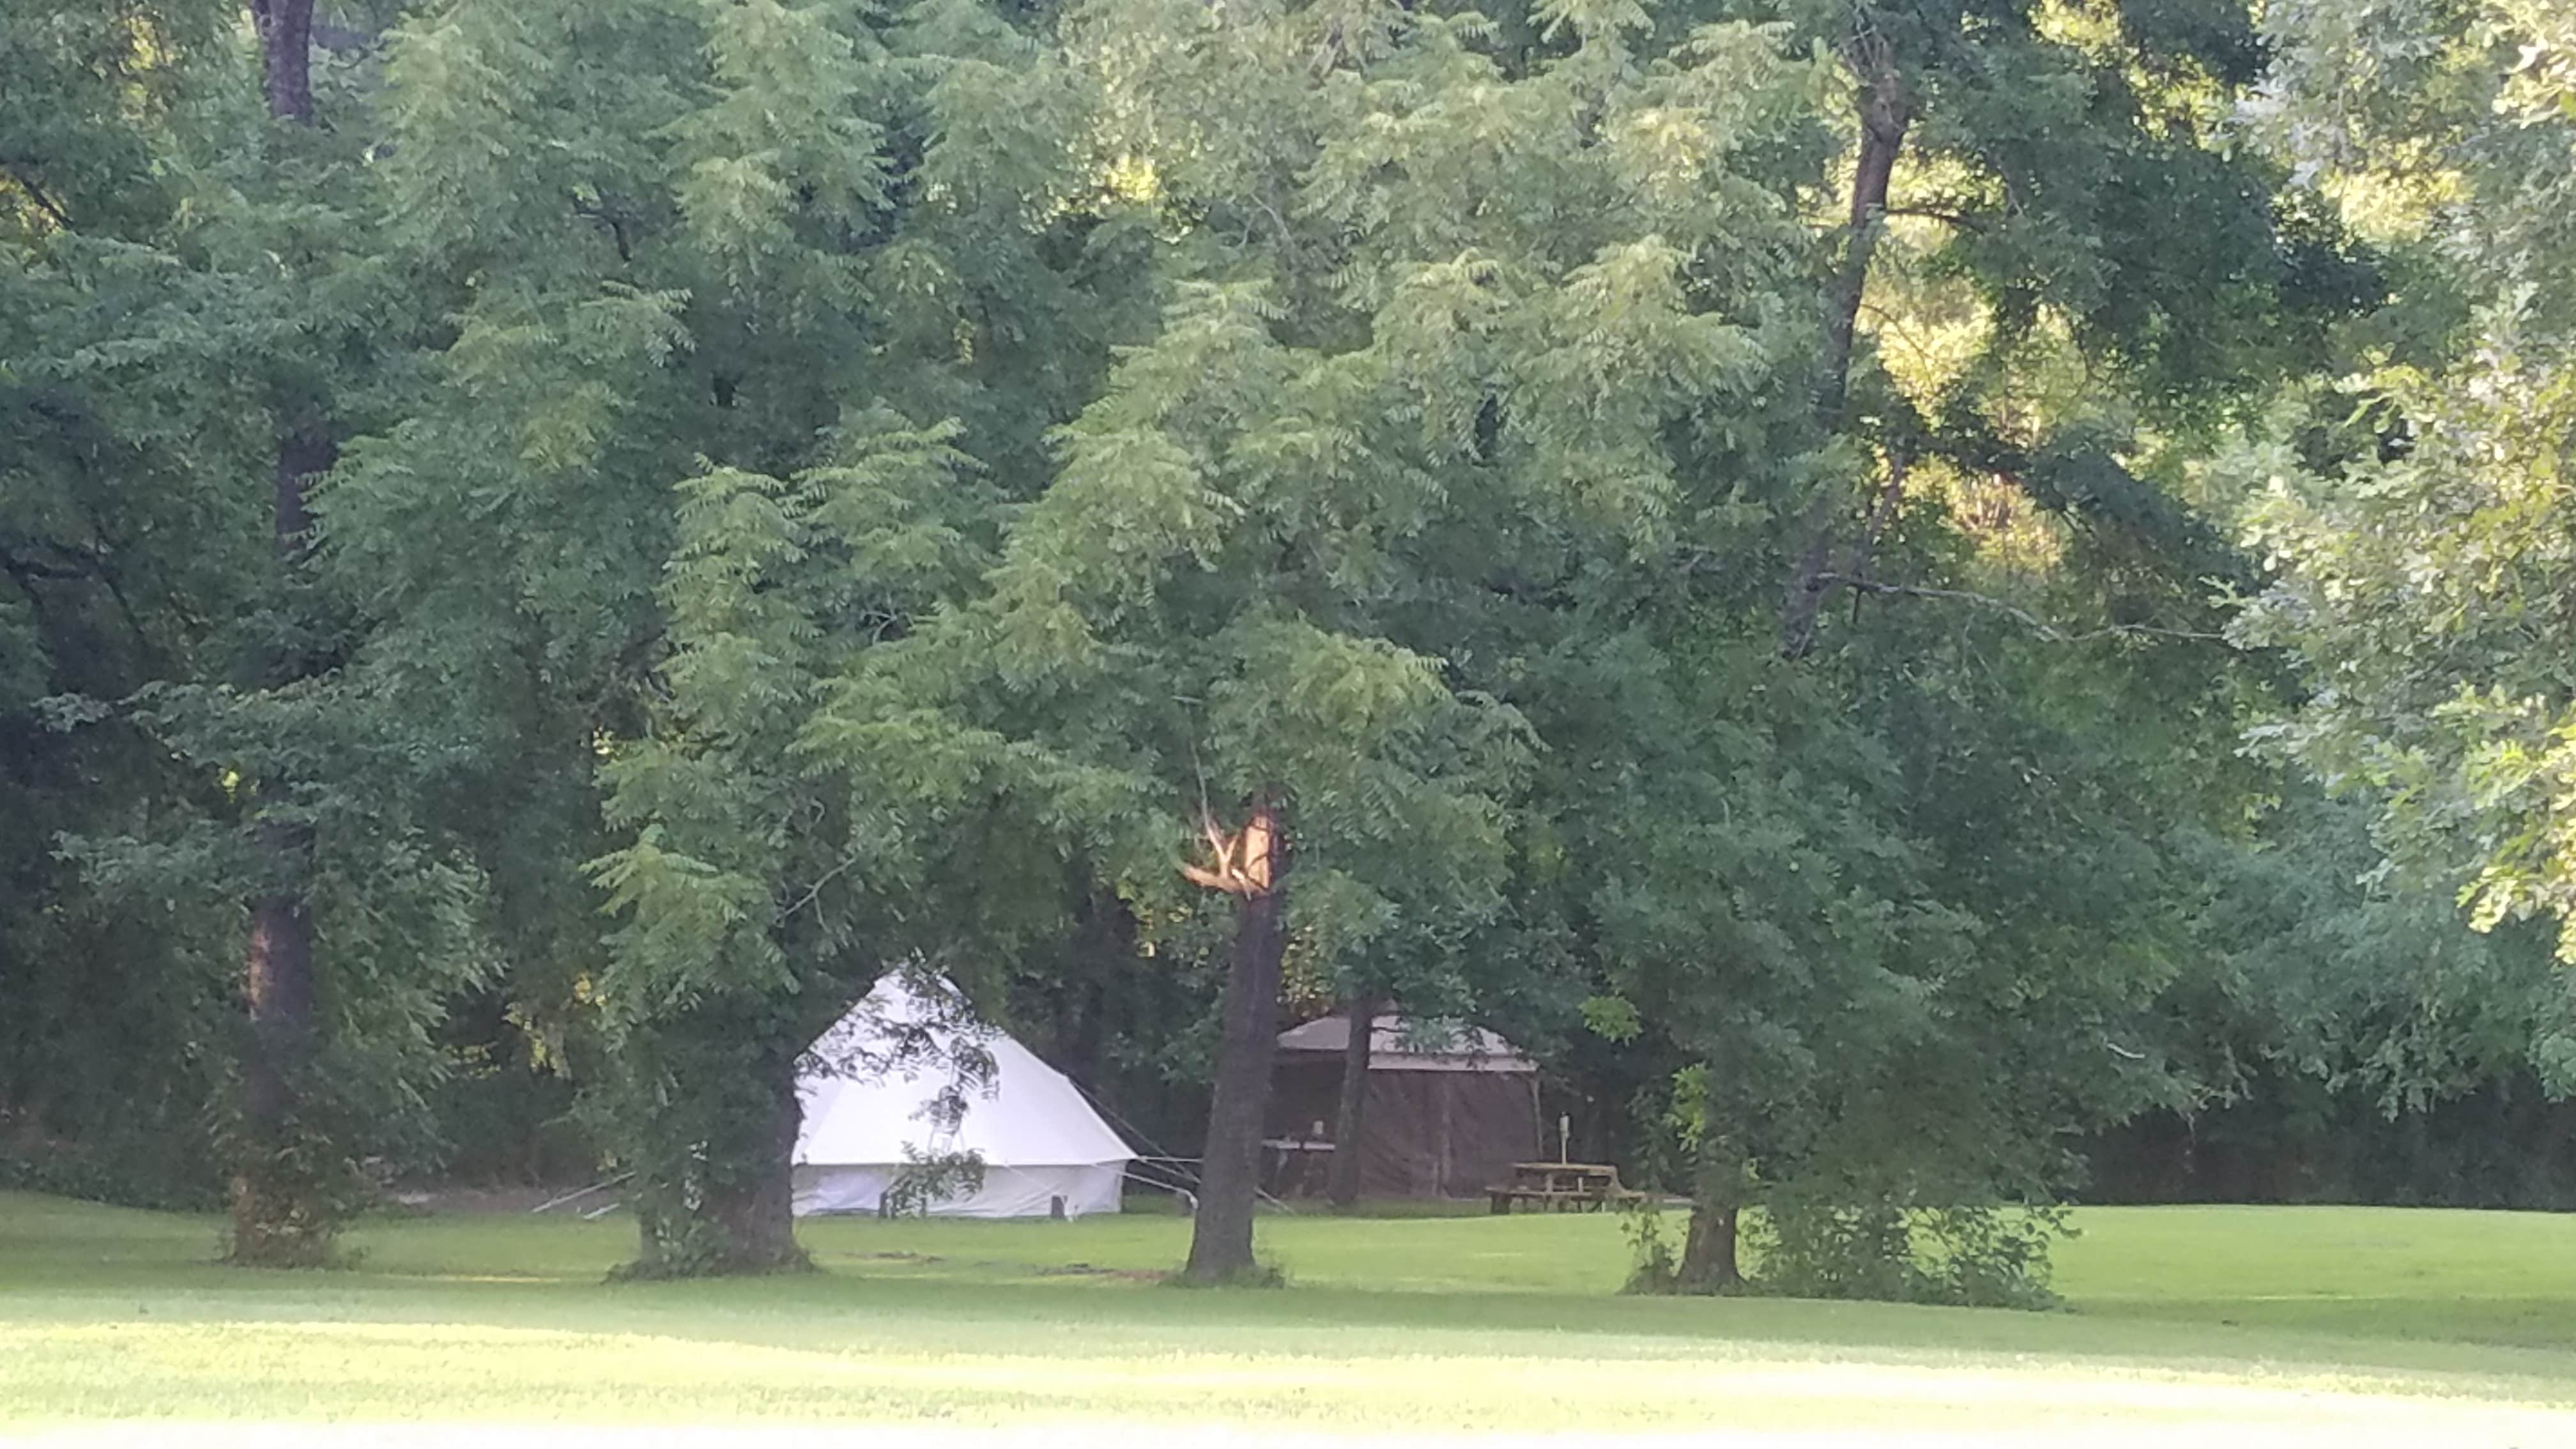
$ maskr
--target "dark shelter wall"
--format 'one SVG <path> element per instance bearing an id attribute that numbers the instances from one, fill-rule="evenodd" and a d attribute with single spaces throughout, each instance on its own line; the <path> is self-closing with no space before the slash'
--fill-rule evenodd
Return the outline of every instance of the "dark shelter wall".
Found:
<path id="1" fill-rule="evenodd" d="M 1528 1072 L 1378 1069 L 1368 1071 L 1360 1145 L 1363 1196 L 1383 1198 L 1475 1197 L 1509 1176 L 1510 1164 L 1539 1157 L 1541 1139 L 1536 1075 Z M 1268 1132 L 1274 1137 L 1329 1136 L 1337 1117 L 1341 1068 L 1339 1053 L 1283 1053 L 1275 1070 Z"/>

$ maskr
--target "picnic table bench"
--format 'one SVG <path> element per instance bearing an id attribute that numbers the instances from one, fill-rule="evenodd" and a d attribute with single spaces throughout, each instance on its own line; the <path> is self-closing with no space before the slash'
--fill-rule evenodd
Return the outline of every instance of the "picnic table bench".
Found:
<path id="1" fill-rule="evenodd" d="M 1544 1162 L 1513 1164 L 1513 1181 L 1488 1187 L 1492 1214 L 1509 1214 L 1517 1203 L 1533 1210 L 1562 1211 L 1595 1211 L 1644 1196 L 1620 1183 L 1615 1165 Z"/>
<path id="2" fill-rule="evenodd" d="M 1266 1138 L 1262 1143 L 1266 1156 L 1262 1189 L 1277 1198 L 1322 1195 L 1327 1186 L 1335 1144 L 1319 1137 L 1301 1138 Z"/>

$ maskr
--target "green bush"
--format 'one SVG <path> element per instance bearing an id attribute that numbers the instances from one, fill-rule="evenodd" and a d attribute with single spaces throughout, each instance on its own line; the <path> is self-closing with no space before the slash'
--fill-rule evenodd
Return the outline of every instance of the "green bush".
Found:
<path id="1" fill-rule="evenodd" d="M 221 1210 L 226 1199 L 222 1174 L 200 1143 L 138 1137 L 105 1142 L 48 1142 L 40 1144 L 0 1144 L 0 1189 L 45 1193 L 113 1205 L 160 1210 L 197 1212 Z"/>
<path id="2" fill-rule="evenodd" d="M 2049 1284 L 2049 1245 L 2065 1231 L 2063 1210 L 1989 1206 L 1905 1207 L 1884 1202 L 1861 1205 L 1782 1201 L 1746 1226 L 1759 1270 L 1750 1281 L 1754 1291 L 1792 1297 L 1875 1300 L 1943 1305 L 2036 1309 L 2056 1306 Z"/>

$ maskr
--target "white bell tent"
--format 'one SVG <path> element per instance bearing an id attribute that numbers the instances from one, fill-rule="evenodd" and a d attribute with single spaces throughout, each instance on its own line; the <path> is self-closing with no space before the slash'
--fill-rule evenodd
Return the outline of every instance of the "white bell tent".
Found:
<path id="1" fill-rule="evenodd" d="M 973 1152 L 983 1163 L 981 1188 L 969 1194 L 934 1199 L 926 1205 L 932 1215 L 992 1218 L 1051 1216 L 1059 1200 L 1065 1217 L 1119 1211 L 1123 1178 L 1135 1155 L 1067 1079 L 1005 1033 L 973 1023 L 955 1026 L 892 973 L 816 1043 L 799 1077 L 803 1119 L 795 1151 L 793 1211 L 798 1215 L 877 1212 L 886 1192 L 921 1158 Z M 989 1054 L 993 1070 L 988 1080 L 963 1087 L 964 1113 L 949 1131 L 933 1106 L 952 1081 L 954 1050 L 962 1044 Z M 832 1063 L 877 1062 L 902 1055 L 898 1036 L 909 1026 L 931 1047 L 881 1071 L 836 1069 Z"/>

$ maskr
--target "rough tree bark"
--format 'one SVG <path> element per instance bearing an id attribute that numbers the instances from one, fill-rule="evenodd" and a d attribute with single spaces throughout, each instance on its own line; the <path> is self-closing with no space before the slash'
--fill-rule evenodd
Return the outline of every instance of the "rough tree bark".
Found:
<path id="1" fill-rule="evenodd" d="M 1344 1053 L 1327 1198 L 1335 1210 L 1346 1212 L 1357 1208 L 1362 1186 L 1361 1134 L 1364 1129 L 1367 1076 L 1378 999 L 1362 992 L 1353 994 L 1345 1006 L 1350 1029 Z"/>
<path id="2" fill-rule="evenodd" d="M 1736 1204 L 1702 1201 L 1694 1203 L 1678 1272 L 1679 1286 L 1686 1292 L 1724 1294 L 1738 1290 L 1743 1283 L 1737 1251 L 1740 1210 Z"/>
<path id="3" fill-rule="evenodd" d="M 309 1055 L 315 1001 L 310 920 L 300 887 L 303 862 L 309 859 L 310 835 L 301 826 L 274 820 L 256 826 L 253 839 L 273 880 L 252 902 L 243 987 L 251 1029 L 243 1069 L 243 1118 L 231 1186 L 232 1258 L 247 1265 L 310 1266 L 328 1257 L 336 1214 L 294 1149 L 300 1080 Z"/>
<path id="4" fill-rule="evenodd" d="M 250 925 L 243 988 L 251 1029 L 243 1076 L 243 1121 L 231 1188 L 233 1260 L 249 1264 L 304 1267 L 327 1258 L 337 1221 L 321 1165 L 297 1147 L 301 1079 L 311 1051 L 315 1002 L 312 925 L 306 899 L 313 841 L 308 827 L 271 816 L 256 823 L 251 838 L 266 880 L 249 907 Z M 302 570 L 311 518 L 307 498 L 311 480 L 336 462 L 336 447 L 309 405 L 281 406 L 270 532 L 282 579 Z M 253 0 L 251 10 L 263 49 L 266 102 L 273 119 L 312 124 L 309 55 L 312 0 Z M 264 687 L 290 684 L 305 671 L 292 641 L 281 638 L 262 667 Z M 282 782 L 268 781 L 261 786 L 263 811 L 274 809 Z"/>
<path id="5" fill-rule="evenodd" d="M 816 1003 L 783 1003 L 739 995 L 707 998 L 646 1025 L 633 1025 L 607 1065 L 614 1079 L 611 1141 L 634 1176 L 624 1195 L 639 1230 L 639 1256 L 612 1276 L 647 1279 L 773 1273 L 806 1269 L 812 1264 L 794 1238 L 793 1152 L 801 1121 L 796 1072 L 807 1042 L 833 1018 Z"/>
<path id="6" fill-rule="evenodd" d="M 1828 299 L 1826 368 L 1817 406 L 1828 426 L 1839 422 L 1846 403 L 1859 313 L 1884 216 L 1894 167 L 1901 153 L 1911 119 L 1911 103 L 1904 81 L 1884 41 L 1873 38 L 1855 43 L 1850 61 L 1863 83 L 1860 111 L 1861 135 L 1847 217 L 1843 255 Z"/>
<path id="7" fill-rule="evenodd" d="M 1725 1294 L 1740 1290 L 1744 1283 L 1738 1253 L 1740 1221 L 1749 1165 L 1735 1143 L 1722 1137 L 1702 1143 L 1693 1183 L 1693 1206 L 1680 1261 L 1676 1266 L 1676 1287 L 1684 1293 Z"/>
<path id="8" fill-rule="evenodd" d="M 795 1239 L 793 1212 L 793 1152 L 801 1124 L 801 1104 L 796 1091 L 794 1057 L 772 1065 L 764 1083 L 773 1100 L 758 1140 L 744 1145 L 751 1170 L 732 1180 L 709 1185 L 702 1213 L 728 1246 L 723 1260 L 708 1266 L 708 1272 L 761 1273 L 804 1270 L 812 1263 Z"/>
<path id="9" fill-rule="evenodd" d="M 1263 1275 L 1254 1255 L 1253 1228 L 1259 1189 L 1260 1152 L 1276 1043 L 1288 855 L 1273 805 L 1266 797 L 1254 805 L 1253 818 L 1269 843 L 1267 887 L 1240 898 L 1223 1008 L 1224 1021 L 1191 1244 L 1182 1279 L 1197 1285 L 1257 1281 Z"/>
<path id="10" fill-rule="evenodd" d="M 270 814 L 285 793 L 285 781 L 262 781 L 251 841 L 264 878 L 261 891 L 249 902 L 250 932 L 244 963 L 243 989 L 251 1030 L 243 1069 L 242 1140 L 237 1144 L 231 1192 L 233 1259 L 253 1265 L 310 1266 L 328 1257 L 337 1213 L 328 1200 L 327 1166 L 298 1148 L 302 1078 L 311 1055 L 316 999 L 313 929 L 306 898 L 314 842 L 308 826 Z M 310 519 L 305 497 L 311 480 L 336 462 L 336 449 L 317 426 L 289 427 L 279 446 L 271 529 L 279 570 L 289 577 L 302 568 Z M 262 665 L 264 687 L 290 684 L 307 671 L 291 640 L 280 640 Z"/>
<path id="11" fill-rule="evenodd" d="M 262 47 L 265 96 L 271 116 L 308 124 L 313 121 L 313 102 L 310 81 L 310 58 L 313 23 L 313 0 L 249 0 L 249 9 Z"/>
<path id="12" fill-rule="evenodd" d="M 1841 430 L 1847 406 L 1857 321 L 1886 208 L 1889 185 L 1912 118 L 1911 98 L 1884 38 L 1867 33 L 1854 38 L 1844 57 L 1862 84 L 1859 146 L 1840 262 L 1826 300 L 1827 356 L 1815 406 L 1818 420 L 1827 434 Z M 1834 515 L 1840 499 L 1827 487 L 1812 500 L 1803 522 L 1804 550 L 1789 583 L 1780 621 L 1780 651 L 1785 658 L 1801 658 L 1813 645 L 1819 617 L 1832 584 L 1830 574 L 1835 538 Z"/>

